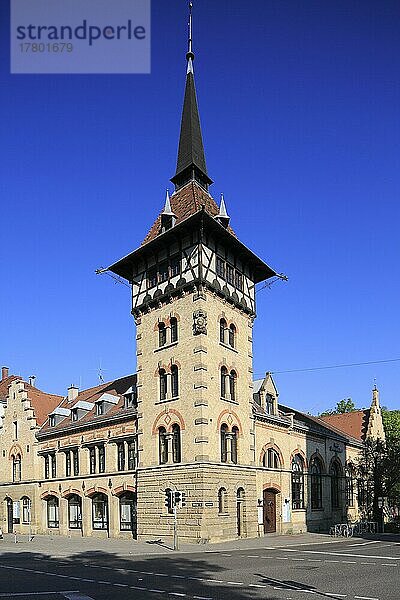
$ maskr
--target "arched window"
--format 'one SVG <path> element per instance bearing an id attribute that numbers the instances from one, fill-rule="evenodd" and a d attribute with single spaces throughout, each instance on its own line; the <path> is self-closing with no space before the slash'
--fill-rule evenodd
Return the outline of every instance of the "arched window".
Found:
<path id="1" fill-rule="evenodd" d="M 82 501 L 81 497 L 76 494 L 72 494 L 68 499 L 68 521 L 70 529 L 82 529 Z"/>
<path id="2" fill-rule="evenodd" d="M 236 373 L 233 369 L 230 373 L 229 378 L 230 398 L 231 402 L 236 400 L 236 387 L 237 375 Z"/>
<path id="3" fill-rule="evenodd" d="M 322 509 L 322 466 L 321 462 L 318 458 L 314 457 L 311 463 L 310 470 L 310 476 L 311 498 L 311 509 Z"/>
<path id="4" fill-rule="evenodd" d="M 29 497 L 24 496 L 21 500 L 22 502 L 22 524 L 30 524 L 31 520 L 31 501 Z"/>
<path id="5" fill-rule="evenodd" d="M 352 464 L 348 464 L 346 468 L 346 503 L 348 507 L 354 507 L 354 468 Z"/>
<path id="6" fill-rule="evenodd" d="M 225 487 L 221 487 L 218 491 L 218 514 L 222 514 L 227 512 L 227 492 Z"/>
<path id="7" fill-rule="evenodd" d="M 226 398 L 227 391 L 226 386 L 227 388 L 226 384 L 228 376 L 228 372 L 226 367 L 224 365 L 221 369 L 220 376 L 221 374 L 220 386 L 221 398 Z"/>
<path id="8" fill-rule="evenodd" d="M 166 328 L 164 323 L 162 322 L 161 321 L 158 325 L 159 345 L 160 348 L 166 344 Z"/>
<path id="9" fill-rule="evenodd" d="M 238 462 L 238 439 L 239 431 L 238 427 L 234 426 L 232 429 L 231 448 L 231 459 L 232 463 L 237 464 Z"/>
<path id="10" fill-rule="evenodd" d="M 47 524 L 48 528 L 59 528 L 59 502 L 57 497 L 53 496 L 49 496 L 47 499 Z"/>
<path id="11" fill-rule="evenodd" d="M 161 401 L 166 399 L 167 395 L 167 375 L 165 369 L 161 369 L 159 370 L 160 388 L 160 399 Z"/>
<path id="12" fill-rule="evenodd" d="M 280 467 L 280 461 L 278 453 L 272 448 L 268 448 L 263 457 L 263 466 L 268 468 L 271 469 L 279 469 Z"/>
<path id="13" fill-rule="evenodd" d="M 120 523 L 120 531 L 131 531 L 134 537 L 136 537 L 137 513 L 137 508 L 136 495 L 132 492 L 126 492 L 119 497 Z"/>
<path id="14" fill-rule="evenodd" d="M 166 431 L 165 427 L 160 427 L 158 431 L 159 431 L 159 460 L 160 464 L 164 464 L 167 463 L 168 459 L 168 443 L 166 435 Z"/>
<path id="15" fill-rule="evenodd" d="M 341 504 L 340 482 L 342 469 L 340 463 L 336 460 L 334 460 L 331 465 L 330 471 L 331 481 L 331 503 L 332 509 L 339 509 Z"/>
<path id="16" fill-rule="evenodd" d="M 225 423 L 221 425 L 220 433 L 221 439 L 221 462 L 227 462 L 227 441 L 228 427 Z"/>
<path id="17" fill-rule="evenodd" d="M 220 319 L 220 325 L 219 334 L 219 338 L 221 343 L 225 343 L 225 334 L 227 327 L 227 323 L 225 319 Z"/>
<path id="18" fill-rule="evenodd" d="M 13 464 L 13 482 L 17 482 L 21 481 L 21 456 L 22 455 L 18 454 L 12 458 Z"/>
<path id="19" fill-rule="evenodd" d="M 233 348 L 235 348 L 236 328 L 235 325 L 231 324 L 229 328 L 228 335 L 229 345 Z"/>
<path id="20" fill-rule="evenodd" d="M 180 428 L 178 424 L 174 424 L 172 427 L 172 459 L 174 463 L 178 463 L 181 462 L 181 443 Z"/>
<path id="21" fill-rule="evenodd" d="M 106 495 L 102 493 L 96 493 L 92 498 L 92 523 L 93 529 L 98 530 L 108 530 L 108 499 Z"/>
<path id="22" fill-rule="evenodd" d="M 172 398 L 177 398 L 179 395 L 179 382 L 178 369 L 177 365 L 172 365 L 171 368 L 171 390 Z"/>
<path id="23" fill-rule="evenodd" d="M 173 343 L 177 341 L 178 339 L 178 323 L 176 318 L 174 317 L 173 316 L 170 320 L 170 329 L 171 343 Z"/>
<path id="24" fill-rule="evenodd" d="M 304 463 L 302 457 L 298 454 L 293 457 L 291 468 L 292 472 L 291 482 L 292 484 L 292 509 L 304 509 Z"/>

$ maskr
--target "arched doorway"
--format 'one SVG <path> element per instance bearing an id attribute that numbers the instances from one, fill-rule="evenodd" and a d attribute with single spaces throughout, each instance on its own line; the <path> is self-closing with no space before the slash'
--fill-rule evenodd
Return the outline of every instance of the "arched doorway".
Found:
<path id="1" fill-rule="evenodd" d="M 7 517 L 7 532 L 12 534 L 13 530 L 13 502 L 11 498 L 7 497 L 6 499 Z"/>
<path id="2" fill-rule="evenodd" d="M 236 501 L 237 507 L 237 536 L 239 537 L 243 536 L 244 532 L 244 507 L 245 493 L 243 488 L 238 488 L 237 493 Z"/>
<path id="3" fill-rule="evenodd" d="M 120 514 L 120 531 L 131 531 L 133 539 L 137 537 L 137 504 L 136 493 L 130 492 L 129 491 L 124 493 L 119 496 Z"/>
<path id="4" fill-rule="evenodd" d="M 272 533 L 276 533 L 276 505 L 277 491 L 272 488 L 268 488 L 263 491 L 263 514 L 264 532 L 265 534 Z"/>

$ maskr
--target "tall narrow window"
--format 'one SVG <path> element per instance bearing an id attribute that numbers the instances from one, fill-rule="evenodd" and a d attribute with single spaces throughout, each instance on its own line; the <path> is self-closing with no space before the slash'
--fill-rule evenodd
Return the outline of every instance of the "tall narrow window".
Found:
<path id="1" fill-rule="evenodd" d="M 241 273 L 237 271 L 235 271 L 235 285 L 238 290 L 241 291 L 243 290 L 243 277 Z"/>
<path id="2" fill-rule="evenodd" d="M 98 493 L 93 496 L 92 501 L 92 523 L 93 529 L 100 530 L 104 530 L 108 529 L 108 500 L 106 494 Z"/>
<path id="3" fill-rule="evenodd" d="M 221 398 L 226 398 L 227 392 L 226 385 L 228 376 L 228 372 L 226 367 L 222 366 L 220 373 L 221 378 L 220 382 L 220 386 Z"/>
<path id="4" fill-rule="evenodd" d="M 127 442 L 128 467 L 129 471 L 135 469 L 136 463 L 136 445 L 134 440 Z"/>
<path id="5" fill-rule="evenodd" d="M 332 464 L 330 469 L 331 483 L 331 503 L 332 509 L 339 509 L 341 504 L 340 484 L 341 472 L 341 467 L 336 459 Z"/>
<path id="6" fill-rule="evenodd" d="M 231 459 L 234 464 L 238 464 L 238 439 L 239 431 L 238 427 L 234 426 L 232 429 L 231 448 Z"/>
<path id="7" fill-rule="evenodd" d="M 274 414 L 274 398 L 271 394 L 267 393 L 266 395 L 266 399 L 265 403 L 266 411 L 267 414 L 272 415 Z"/>
<path id="8" fill-rule="evenodd" d="M 180 271 L 180 257 L 179 255 L 177 256 L 171 257 L 170 262 L 170 276 L 173 277 L 179 275 Z"/>
<path id="9" fill-rule="evenodd" d="M 235 348 L 235 346 L 236 330 L 235 325 L 231 324 L 229 328 L 229 345 L 233 348 Z"/>
<path id="10" fill-rule="evenodd" d="M 220 321 L 219 338 L 221 343 L 225 343 L 225 333 L 227 328 L 227 324 L 225 319 L 221 319 Z"/>
<path id="11" fill-rule="evenodd" d="M 51 454 L 50 456 L 51 466 L 51 474 L 52 478 L 55 478 L 56 476 L 56 456 L 55 454 Z"/>
<path id="12" fill-rule="evenodd" d="M 48 528 L 59 528 L 59 503 L 58 499 L 54 496 L 47 497 L 47 524 Z"/>
<path id="13" fill-rule="evenodd" d="M 160 393 L 160 399 L 161 401 L 166 399 L 167 395 L 167 375 L 165 370 L 164 369 L 160 369 L 159 373 Z"/>
<path id="14" fill-rule="evenodd" d="M 164 323 L 162 322 L 161 321 L 158 325 L 159 345 L 160 348 L 166 344 L 166 328 Z"/>
<path id="15" fill-rule="evenodd" d="M 220 431 L 221 453 L 221 462 L 227 462 L 227 441 L 228 427 L 226 424 L 222 424 L 221 427 Z"/>
<path id="16" fill-rule="evenodd" d="M 178 463 L 181 462 L 181 443 L 180 428 L 178 424 L 174 424 L 172 427 L 172 431 L 173 435 L 172 440 L 172 458 L 174 463 Z"/>
<path id="17" fill-rule="evenodd" d="M 70 529 L 82 529 L 82 501 L 80 497 L 76 494 L 72 494 L 68 499 L 68 521 Z"/>
<path id="18" fill-rule="evenodd" d="M 172 365 L 171 368 L 171 388 L 172 398 L 175 398 L 179 396 L 179 384 L 178 369 L 177 365 Z"/>
<path id="19" fill-rule="evenodd" d="M 22 523 L 25 524 L 30 524 L 31 520 L 31 502 L 30 498 L 26 497 L 22 497 Z"/>
<path id="20" fill-rule="evenodd" d="M 322 509 L 322 468 L 320 460 L 315 457 L 312 461 L 310 469 L 311 500 L 311 509 Z"/>
<path id="21" fill-rule="evenodd" d="M 118 471 L 123 471 L 125 468 L 125 446 L 124 442 L 119 442 L 117 445 Z"/>
<path id="22" fill-rule="evenodd" d="M 225 278 L 225 261 L 221 258 L 217 256 L 216 259 L 216 269 L 217 275 L 223 278 Z"/>
<path id="23" fill-rule="evenodd" d="M 164 464 L 167 463 L 168 459 L 168 441 L 166 435 L 166 430 L 164 427 L 160 427 L 159 430 L 159 460 L 160 464 Z"/>
<path id="24" fill-rule="evenodd" d="M 227 492 L 225 487 L 221 487 L 218 491 L 218 512 L 219 514 L 223 514 L 227 512 L 226 499 L 227 501 Z"/>
<path id="25" fill-rule="evenodd" d="M 48 454 L 44 456 L 44 475 L 45 479 L 49 479 L 50 473 L 49 467 L 49 463 L 50 459 Z"/>
<path id="26" fill-rule="evenodd" d="M 66 474 L 67 477 L 71 476 L 71 454 L 69 450 L 68 449 L 65 453 Z"/>
<path id="27" fill-rule="evenodd" d="M 170 327 L 171 343 L 173 343 L 177 341 L 178 339 L 178 323 L 176 318 L 174 317 L 173 316 L 170 320 Z"/>
<path id="28" fill-rule="evenodd" d="M 159 264 L 158 279 L 160 283 L 164 282 L 168 280 L 169 269 L 168 268 L 168 264 L 166 261 Z"/>
<path id="29" fill-rule="evenodd" d="M 301 456 L 297 454 L 293 459 L 291 467 L 292 469 L 292 508 L 295 510 L 304 508 L 304 464 L 303 460 Z"/>
<path id="30" fill-rule="evenodd" d="M 236 373 L 233 369 L 230 373 L 229 377 L 230 393 L 230 397 L 231 401 L 235 401 L 236 399 L 236 387 L 237 375 Z"/>
<path id="31" fill-rule="evenodd" d="M 234 269 L 231 265 L 227 264 L 226 267 L 226 278 L 228 283 L 232 285 L 234 284 Z"/>
<path id="32" fill-rule="evenodd" d="M 75 476 L 79 475 L 79 457 L 78 448 L 74 448 L 71 452 L 72 452 L 73 465 L 73 469 L 74 475 Z"/>
<path id="33" fill-rule="evenodd" d="M 99 473 L 104 473 L 105 471 L 105 447 L 103 444 L 98 446 L 98 453 L 99 469 Z"/>
<path id="34" fill-rule="evenodd" d="M 13 423 L 14 441 L 18 440 L 18 421 L 14 421 Z"/>
<path id="35" fill-rule="evenodd" d="M 153 287 L 157 285 L 157 272 L 156 268 L 152 268 L 148 270 L 147 275 L 147 280 L 148 286 L 149 288 Z"/>
<path id="36" fill-rule="evenodd" d="M 95 474 L 96 472 L 96 448 L 93 446 L 91 446 L 89 450 L 89 460 L 90 464 L 89 466 L 90 474 Z"/>
<path id="37" fill-rule="evenodd" d="M 17 455 L 13 457 L 13 482 L 19 482 L 21 479 L 21 456 L 22 455 L 18 454 Z"/>

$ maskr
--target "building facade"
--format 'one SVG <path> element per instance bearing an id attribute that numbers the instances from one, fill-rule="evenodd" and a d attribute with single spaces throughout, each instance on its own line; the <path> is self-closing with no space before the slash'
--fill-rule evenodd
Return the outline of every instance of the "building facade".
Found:
<path id="1" fill-rule="evenodd" d="M 223 197 L 218 206 L 208 190 L 212 182 L 207 171 L 194 81 L 193 54 L 190 41 L 176 173 L 171 180 L 175 188 L 139 248 L 106 269 L 129 282 L 132 289 L 132 312 L 136 326 L 136 374 L 83 391 L 71 386 L 66 397 L 51 396 L 4 372 L 0 436 L 2 513 L 3 530 L 64 535 L 152 538 L 172 534 L 174 514 L 166 502 L 170 489 L 185 494 L 177 510 L 179 536 L 186 541 L 206 542 L 268 534 L 327 530 L 331 524 L 357 517 L 358 511 L 353 465 L 363 441 L 334 425 L 280 404 L 273 378 L 268 372 L 263 380 L 253 381 L 253 325 L 256 314 L 255 285 L 276 276 L 276 272 L 239 240 L 232 229 Z M 373 409 L 377 422 L 381 411 Z"/>

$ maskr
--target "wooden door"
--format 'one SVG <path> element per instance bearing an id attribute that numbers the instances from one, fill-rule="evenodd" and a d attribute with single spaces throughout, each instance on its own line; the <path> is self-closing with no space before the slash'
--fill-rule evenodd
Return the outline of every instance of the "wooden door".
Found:
<path id="1" fill-rule="evenodd" d="M 276 532 L 276 493 L 274 490 L 266 489 L 263 493 L 263 513 L 264 529 L 264 533 L 271 533 Z"/>

